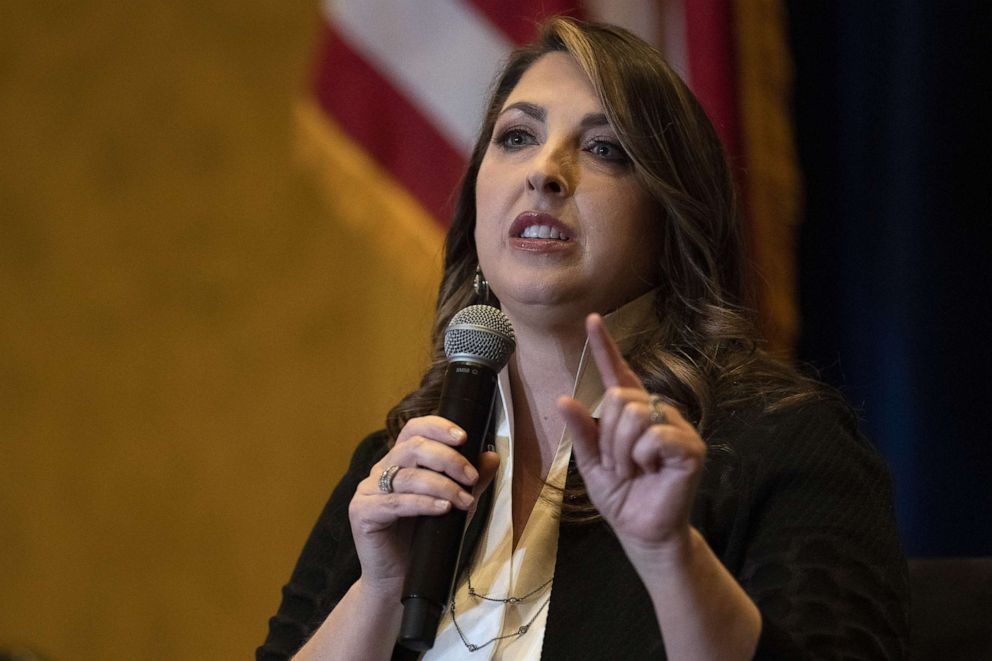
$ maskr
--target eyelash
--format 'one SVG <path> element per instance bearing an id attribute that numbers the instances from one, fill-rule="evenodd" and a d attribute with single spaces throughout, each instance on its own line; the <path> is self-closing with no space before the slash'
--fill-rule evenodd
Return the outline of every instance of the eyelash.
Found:
<path id="1" fill-rule="evenodd" d="M 536 140 L 531 132 L 525 129 L 518 127 L 511 127 L 497 134 L 493 142 L 498 146 L 506 150 L 513 150 L 525 146 L 525 144 L 510 144 L 510 140 L 517 137 L 524 137 L 530 140 L 529 144 L 533 144 Z"/>
<path id="2" fill-rule="evenodd" d="M 582 149 L 601 160 L 618 163 L 628 163 L 630 159 L 625 150 L 615 141 L 603 139 L 592 139 Z M 532 132 L 520 127 L 511 127 L 498 133 L 493 141 L 495 145 L 506 151 L 513 151 L 536 143 L 536 139 Z M 605 147 L 616 152 L 613 156 L 597 154 L 596 149 Z M 523 137 L 527 142 L 514 144 L 509 141 Z"/>
<path id="3" fill-rule="evenodd" d="M 615 151 L 616 155 L 611 157 L 607 156 L 598 155 L 598 157 L 608 161 L 628 163 L 630 159 L 627 153 L 619 143 L 610 140 L 598 139 L 593 139 L 585 150 L 596 155 L 594 150 L 600 147 L 606 147 Z"/>

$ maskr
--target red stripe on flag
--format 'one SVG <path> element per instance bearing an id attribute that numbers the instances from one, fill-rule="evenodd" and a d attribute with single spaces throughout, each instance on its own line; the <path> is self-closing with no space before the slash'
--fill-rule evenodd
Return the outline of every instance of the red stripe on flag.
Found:
<path id="1" fill-rule="evenodd" d="M 315 95 L 322 108 L 331 116 L 382 165 L 395 176 L 442 226 L 447 226 L 452 208 L 453 193 L 465 168 L 465 160 L 431 122 L 356 52 L 352 50 L 333 26 L 325 22 L 322 48 L 317 59 L 317 71 L 313 82 Z"/>
<path id="2" fill-rule="evenodd" d="M 467 0 L 473 6 L 484 15 L 516 44 L 528 43 L 537 37 L 539 24 L 543 18 L 556 15 L 566 15 L 583 19 L 583 13 L 575 0 Z"/>
<path id="3" fill-rule="evenodd" d="M 714 125 L 728 153 L 735 159 L 741 156 L 740 145 L 740 130 L 738 121 L 735 66 L 731 8 L 727 0 L 688 0 L 684 2 L 685 14 L 687 50 L 692 87 Z"/>

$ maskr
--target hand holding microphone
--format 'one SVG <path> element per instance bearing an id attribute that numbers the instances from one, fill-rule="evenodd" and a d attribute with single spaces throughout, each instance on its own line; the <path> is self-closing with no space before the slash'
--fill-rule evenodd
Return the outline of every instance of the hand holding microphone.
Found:
<path id="1" fill-rule="evenodd" d="M 445 352 L 449 360 L 437 414 L 458 424 L 467 433 L 467 440 L 457 448 L 473 466 L 478 465 L 481 447 L 490 425 L 499 372 L 507 362 L 515 346 L 514 333 L 509 321 L 497 308 L 477 304 L 459 311 L 452 319 L 445 333 Z M 432 648 L 440 619 L 450 594 L 467 514 L 462 510 L 452 510 L 438 517 L 419 517 L 415 525 L 410 559 L 403 591 L 404 613 L 399 635 L 399 643 L 417 652 Z"/>
<path id="2" fill-rule="evenodd" d="M 349 509 L 352 532 L 361 563 L 363 583 L 385 598 L 397 598 L 402 594 L 404 613 L 399 642 L 414 650 L 426 650 L 432 646 L 438 623 L 448 598 L 467 512 L 473 501 L 469 493 L 482 472 L 482 483 L 492 477 L 499 462 L 494 453 L 483 453 L 480 466 L 480 449 L 490 424 L 498 374 L 515 348 L 513 330 L 505 316 L 496 308 L 478 305 L 465 308 L 454 316 L 445 332 L 445 347 L 448 363 L 437 415 L 410 419 L 400 433 L 394 446 L 359 485 Z"/>

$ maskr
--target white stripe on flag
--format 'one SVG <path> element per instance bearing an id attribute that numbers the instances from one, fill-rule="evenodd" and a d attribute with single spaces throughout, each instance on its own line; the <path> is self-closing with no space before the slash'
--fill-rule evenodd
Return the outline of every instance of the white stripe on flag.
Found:
<path id="1" fill-rule="evenodd" d="M 684 2 L 692 0 L 665 0 L 661 5 L 661 19 L 663 51 L 669 63 L 672 67 L 691 88 L 692 82 L 690 77 L 689 56 L 687 42 L 687 29 Z"/>
<path id="2" fill-rule="evenodd" d="M 649 43 L 660 48 L 663 42 L 661 21 L 656 3 L 642 0 L 584 0 L 583 5 L 590 20 L 614 24 L 629 30 Z"/>
<path id="3" fill-rule="evenodd" d="M 656 0 L 650 3 L 643 0 L 584 0 L 583 4 L 587 13 L 591 20 L 615 24 L 627 29 L 661 50 L 670 64 L 687 83 L 689 73 L 686 46 L 686 33 L 684 4 L 685 0 Z"/>
<path id="4" fill-rule="evenodd" d="M 509 39 L 469 5 L 456 0 L 323 0 L 324 13 L 351 45 L 358 52 L 436 125 L 441 133 L 449 137 L 451 145 L 467 156 L 473 145 L 481 121 L 484 101 L 495 73 L 513 46 Z"/>

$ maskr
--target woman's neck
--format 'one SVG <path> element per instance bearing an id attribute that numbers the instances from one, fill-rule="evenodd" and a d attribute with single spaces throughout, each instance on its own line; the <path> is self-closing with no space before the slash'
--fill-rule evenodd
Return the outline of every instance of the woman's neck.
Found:
<path id="1" fill-rule="evenodd" d="M 514 434 L 522 443 L 533 439 L 540 446 L 542 458 L 550 462 L 558 445 L 562 423 L 555 404 L 559 396 L 572 393 L 581 353 L 585 342 L 584 329 L 581 324 L 567 332 L 557 332 L 553 329 L 544 328 L 532 329 L 525 326 L 516 328 L 517 348 L 510 361 L 509 371 L 514 411 Z M 515 448 L 521 444 L 515 441 Z"/>
<path id="2" fill-rule="evenodd" d="M 514 548 L 522 533 L 534 504 L 543 487 L 556 453 L 564 425 L 556 404 L 558 397 L 572 392 L 585 337 L 580 323 L 579 332 L 564 334 L 525 327 L 516 327 L 517 348 L 509 364 L 509 373 L 513 407 L 513 510 Z"/>

